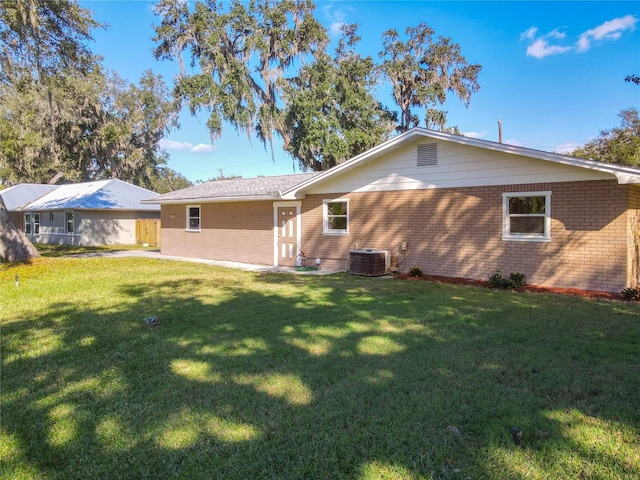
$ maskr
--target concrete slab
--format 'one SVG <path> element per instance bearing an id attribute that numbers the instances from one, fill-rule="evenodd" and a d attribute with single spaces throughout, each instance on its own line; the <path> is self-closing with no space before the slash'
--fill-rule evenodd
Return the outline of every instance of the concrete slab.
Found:
<path id="1" fill-rule="evenodd" d="M 338 271 L 321 269 L 313 270 L 298 271 L 295 267 L 273 266 L 251 264 L 239 262 L 212 260 L 188 257 L 170 256 L 161 254 L 159 250 L 122 250 L 120 251 L 106 251 L 72 255 L 72 257 L 104 257 L 108 258 L 129 257 L 134 257 L 153 258 L 163 260 L 179 261 L 220 266 L 248 271 L 267 273 L 285 273 L 309 275 L 324 275 L 338 273 Z"/>

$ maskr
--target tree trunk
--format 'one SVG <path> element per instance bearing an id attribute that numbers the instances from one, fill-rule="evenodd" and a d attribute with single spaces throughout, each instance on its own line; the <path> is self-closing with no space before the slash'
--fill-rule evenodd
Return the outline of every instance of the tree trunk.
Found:
<path id="1" fill-rule="evenodd" d="M 22 231 L 18 229 L 10 217 L 1 196 L 0 198 L 0 262 L 10 262 L 23 261 L 40 256 L 40 254 Z"/>

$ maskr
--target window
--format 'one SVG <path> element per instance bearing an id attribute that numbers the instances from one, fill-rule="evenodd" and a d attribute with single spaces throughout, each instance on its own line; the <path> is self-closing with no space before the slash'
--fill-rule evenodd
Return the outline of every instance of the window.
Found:
<path id="1" fill-rule="evenodd" d="M 349 215 L 349 205 L 348 200 L 325 200 L 323 206 L 323 218 L 324 222 L 323 233 L 328 234 L 339 234 L 348 235 L 349 233 L 348 227 Z"/>
<path id="2" fill-rule="evenodd" d="M 503 240 L 540 241 L 550 241 L 550 206 L 551 192 L 526 192 L 524 193 L 503 193 Z"/>
<path id="3" fill-rule="evenodd" d="M 31 216 L 31 214 L 27 213 L 24 216 L 24 233 L 28 235 L 32 233 Z"/>
<path id="4" fill-rule="evenodd" d="M 186 229 L 189 231 L 200 231 L 201 221 L 201 215 L 200 206 L 187 206 L 187 222 Z"/>
<path id="5" fill-rule="evenodd" d="M 73 233 L 74 231 L 74 212 L 72 211 L 67 211 L 66 213 L 65 211 L 66 221 L 66 233 Z"/>
<path id="6" fill-rule="evenodd" d="M 34 232 L 35 234 L 39 234 L 40 232 L 40 215 L 39 213 L 35 213 L 34 216 Z"/>

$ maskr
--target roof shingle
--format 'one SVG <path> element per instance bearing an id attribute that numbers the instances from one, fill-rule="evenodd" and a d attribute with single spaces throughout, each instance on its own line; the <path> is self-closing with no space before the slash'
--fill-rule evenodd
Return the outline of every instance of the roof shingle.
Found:
<path id="1" fill-rule="evenodd" d="M 245 200 L 252 199 L 271 199 L 279 197 L 281 193 L 323 172 L 313 172 L 309 173 L 273 176 L 212 181 L 164 194 L 146 201 L 145 203 L 176 203 L 190 201 L 220 200 L 227 199 Z"/>

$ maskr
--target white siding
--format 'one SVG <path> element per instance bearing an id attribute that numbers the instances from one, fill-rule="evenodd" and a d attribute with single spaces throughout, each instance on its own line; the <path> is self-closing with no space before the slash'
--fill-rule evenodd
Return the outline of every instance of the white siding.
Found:
<path id="1" fill-rule="evenodd" d="M 565 165 L 553 162 L 442 141 L 422 138 L 415 142 L 401 147 L 340 175 L 336 176 L 306 190 L 305 194 L 404 190 L 519 184 L 524 184 L 609 179 L 616 178 L 612 174 Z M 438 165 L 417 167 L 417 144 L 438 142 Z"/>
<path id="2" fill-rule="evenodd" d="M 159 218 L 159 212 L 151 211 L 118 211 L 74 210 L 74 233 L 66 233 L 66 211 L 60 211 L 29 212 L 32 216 L 36 213 L 40 213 L 40 234 L 33 233 L 27 237 L 34 243 L 60 244 L 90 246 L 113 245 L 131 245 L 136 243 L 136 219 Z M 23 220 L 24 212 L 13 216 L 19 220 L 24 232 Z M 53 221 L 49 218 L 52 212 L 54 216 Z"/>
<path id="3" fill-rule="evenodd" d="M 80 245 L 102 245 L 135 244 L 135 219 L 132 212 L 81 211 L 75 211 L 76 228 L 76 232 L 80 237 Z M 125 218 L 131 216 L 132 218 Z"/>

